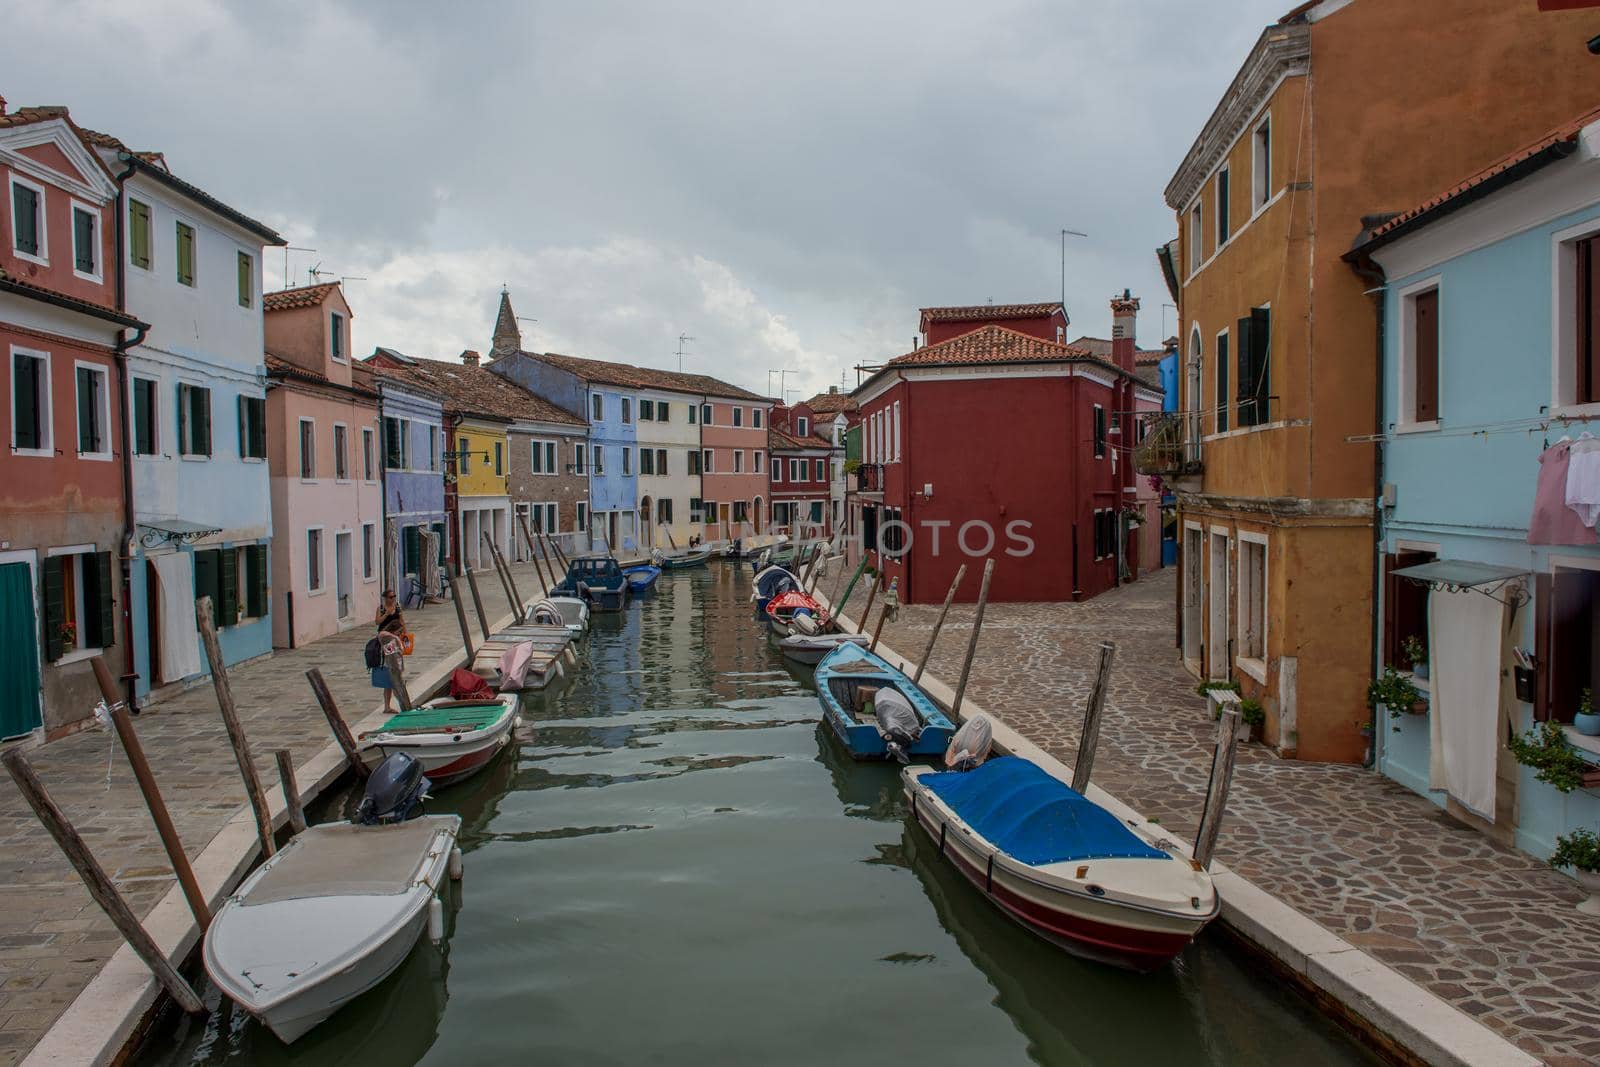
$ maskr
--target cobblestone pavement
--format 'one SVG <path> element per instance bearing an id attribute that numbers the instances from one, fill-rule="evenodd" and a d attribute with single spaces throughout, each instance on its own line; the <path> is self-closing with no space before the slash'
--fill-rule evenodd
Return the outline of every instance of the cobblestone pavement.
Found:
<path id="1" fill-rule="evenodd" d="M 1261 745 L 1242 746 L 1217 854 L 1230 868 L 1552 1065 L 1567 1067 L 1600 1063 L 1600 919 L 1573 910 L 1585 895 L 1573 882 L 1530 856 L 1495 844 L 1391 780 L 1359 768 L 1281 760 Z M 1203 802 L 1215 729 L 1175 651 L 1174 571 L 1169 569 L 1082 604 L 992 604 L 987 611 L 968 690 L 970 697 L 1070 765 L 1102 639 L 1114 640 L 1117 650 L 1095 766 L 1095 783 L 1179 834 L 1192 838 Z M 970 637 L 972 606 L 954 606 L 928 669 L 953 686 Z M 937 604 L 902 607 L 881 638 L 904 656 L 921 656 L 939 608 Z M 848 614 L 857 618 L 866 595 L 853 596 Z"/>
<path id="2" fill-rule="evenodd" d="M 120 938 L 6 775 L 0 773 L 0 883 L 9 888 L 0 917 L 0 1067 L 19 1062 L 119 947 Z M 63 738 L 30 752 L 29 758 L 54 799 L 61 805 L 137 914 L 146 915 L 175 882 L 127 762 L 109 733 L 95 730 Z M 273 751 L 289 747 L 298 766 L 333 740 L 303 674 L 318 666 L 348 720 L 366 715 L 382 701 L 370 684 L 362 654 L 372 628 L 359 626 L 345 633 L 230 670 L 232 689 L 264 786 L 278 783 Z M 187 852 L 195 857 L 247 798 L 208 680 L 204 685 L 150 707 L 134 724 Z M 408 625 L 417 636 L 414 674 L 461 652 L 459 626 L 449 603 L 407 613 Z M 494 620 L 510 611 L 509 599 L 491 573 L 480 584 L 487 614 Z M 520 593 L 531 598 L 541 589 L 531 564 L 512 567 Z"/>

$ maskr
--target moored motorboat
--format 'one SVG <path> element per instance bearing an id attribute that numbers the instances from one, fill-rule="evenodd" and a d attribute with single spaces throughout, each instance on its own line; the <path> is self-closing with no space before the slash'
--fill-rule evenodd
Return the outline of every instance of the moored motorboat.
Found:
<path id="1" fill-rule="evenodd" d="M 534 647 L 532 641 L 518 641 L 505 650 L 501 655 L 498 662 L 498 668 L 500 679 L 497 689 L 501 692 L 513 692 L 522 690 L 533 659 Z"/>
<path id="2" fill-rule="evenodd" d="M 685 569 L 705 565 L 714 552 L 710 546 L 699 546 L 692 548 L 666 551 L 656 550 L 652 557 L 653 564 L 665 570 Z"/>
<path id="3" fill-rule="evenodd" d="M 662 572 L 662 568 L 654 565 L 642 564 L 623 568 L 623 573 L 626 577 L 632 594 L 639 595 L 651 591 L 654 587 Z"/>
<path id="4" fill-rule="evenodd" d="M 817 666 L 815 678 L 824 721 L 857 760 L 942 756 L 953 734 L 953 725 L 927 694 L 879 655 L 856 643 L 842 643 L 824 656 Z"/>
<path id="5" fill-rule="evenodd" d="M 831 617 L 816 599 L 796 589 L 775 595 L 766 603 L 765 612 L 769 626 L 776 635 L 783 637 L 795 633 L 817 633 L 826 629 Z"/>
<path id="6" fill-rule="evenodd" d="M 588 605 L 581 599 L 576 597 L 550 596 L 537 601 L 529 611 L 528 620 L 530 624 L 542 626 L 562 626 L 573 636 L 579 636 L 587 630 L 589 619 Z"/>
<path id="7" fill-rule="evenodd" d="M 795 633 L 781 638 L 779 642 L 780 651 L 788 658 L 800 663 L 815 665 L 841 644 L 852 644 L 865 648 L 870 641 L 866 634 L 833 633 L 829 634 L 811 634 Z"/>
<path id="8" fill-rule="evenodd" d="M 754 589 L 752 596 L 758 613 L 764 615 L 768 604 L 773 597 L 785 592 L 801 589 L 801 583 L 798 577 L 784 567 L 770 566 L 758 571 L 753 580 Z"/>
<path id="9" fill-rule="evenodd" d="M 595 555 L 573 559 L 564 578 L 551 592 L 567 596 L 578 596 L 587 600 L 592 611 L 609 612 L 621 611 L 625 608 L 630 596 L 629 582 L 615 559 L 608 556 Z"/>
<path id="10" fill-rule="evenodd" d="M 1025 758 L 1004 755 L 967 771 L 939 771 L 926 767 L 906 767 L 901 776 L 915 821 L 940 844 L 940 851 L 962 874 L 1009 916 L 1036 933 L 1078 955 L 1142 972 L 1161 967 L 1179 953 L 1219 911 L 1220 903 L 1210 875 L 1181 852 L 1179 847 L 1156 828 L 1122 821 Z"/>
<path id="11" fill-rule="evenodd" d="M 376 766 L 395 752 L 404 752 L 417 760 L 430 780 L 437 786 L 452 784 L 484 768 L 510 739 L 517 718 L 518 700 L 515 694 L 506 693 L 491 697 L 465 700 L 436 699 L 409 711 L 402 711 L 358 739 L 359 755 L 368 766 Z"/>

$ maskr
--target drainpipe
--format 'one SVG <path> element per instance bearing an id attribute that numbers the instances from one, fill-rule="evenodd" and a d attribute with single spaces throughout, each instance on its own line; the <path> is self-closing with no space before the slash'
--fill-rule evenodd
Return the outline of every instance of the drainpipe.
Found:
<path id="1" fill-rule="evenodd" d="M 382 583 L 389 587 L 390 561 L 387 537 L 387 486 L 386 431 L 384 409 L 385 394 L 381 385 L 375 382 L 378 395 L 375 452 L 374 458 L 380 473 L 380 500 L 378 534 L 381 543 Z M 392 586 L 399 597 L 399 583 L 397 579 Z"/>
<path id="2" fill-rule="evenodd" d="M 132 438 L 129 420 L 127 350 L 144 343 L 149 329 L 140 325 L 132 338 L 119 339 L 114 348 L 118 385 L 118 410 L 121 423 L 121 469 L 123 496 L 124 526 L 120 556 L 121 569 L 125 700 L 131 714 L 140 714 L 136 696 L 136 672 L 133 613 L 131 602 L 131 575 L 136 532 L 132 480 Z M 115 303 L 117 311 L 125 313 L 126 281 L 126 198 L 125 181 L 134 173 L 135 165 L 129 160 L 127 168 L 114 177 L 117 188 L 117 216 L 114 230 L 117 265 L 115 273 Z"/>
<path id="3" fill-rule="evenodd" d="M 1382 594 L 1383 519 L 1384 449 L 1382 440 L 1375 440 L 1373 456 L 1373 494 L 1374 508 L 1373 525 L 1372 624 L 1370 634 L 1370 661 L 1375 675 L 1378 670 L 1382 641 L 1383 613 L 1379 607 Z M 1368 293 L 1374 297 L 1376 332 L 1376 368 L 1374 398 L 1374 434 L 1383 435 L 1385 425 L 1386 319 L 1386 298 L 1387 278 L 1382 268 L 1366 255 L 1351 264 L 1358 276 L 1371 284 Z M 1372 736 L 1370 761 L 1365 767 L 1375 767 L 1382 735 L 1375 710 L 1368 712 Z"/>

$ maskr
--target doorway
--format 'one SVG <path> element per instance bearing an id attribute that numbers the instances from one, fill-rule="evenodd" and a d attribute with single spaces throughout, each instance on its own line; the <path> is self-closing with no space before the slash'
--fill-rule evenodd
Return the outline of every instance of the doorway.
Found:
<path id="1" fill-rule="evenodd" d="M 157 570 L 153 561 L 147 560 L 145 564 L 146 576 L 146 630 L 148 689 L 153 691 L 163 686 L 165 681 L 162 669 L 161 626 L 160 614 L 161 588 Z"/>
<path id="2" fill-rule="evenodd" d="M 753 511 L 754 533 L 759 536 L 763 531 L 762 511 L 763 501 L 760 496 L 756 496 L 753 501 Z"/>
<path id="3" fill-rule="evenodd" d="M 342 621 L 350 619 L 353 581 L 352 544 L 352 533 L 348 531 L 336 532 L 335 541 L 335 565 L 337 618 Z"/>
<path id="4" fill-rule="evenodd" d="M 1229 628 L 1229 550 L 1230 540 L 1226 532 L 1216 530 L 1210 535 L 1209 570 L 1209 630 L 1206 643 L 1207 676 L 1212 679 L 1226 679 L 1231 674 Z"/>
<path id="5" fill-rule="evenodd" d="M 7 650 L 8 669 L 0 673 L 0 737 L 11 737 L 28 734 L 42 725 L 40 705 L 40 673 L 37 637 L 38 629 L 34 605 L 32 567 L 27 561 L 0 565 L 0 646 Z"/>
<path id="6" fill-rule="evenodd" d="M 653 548 L 655 543 L 655 534 L 652 519 L 652 502 L 650 496 L 645 496 L 640 499 L 640 504 L 641 540 L 644 548 L 649 549 Z"/>
<path id="7" fill-rule="evenodd" d="M 1203 535 L 1201 529 L 1186 527 L 1184 531 L 1183 578 L 1183 613 L 1182 618 L 1183 636 L 1182 653 L 1189 670 L 1200 673 L 1203 641 L 1202 605 L 1204 601 L 1203 550 Z"/>

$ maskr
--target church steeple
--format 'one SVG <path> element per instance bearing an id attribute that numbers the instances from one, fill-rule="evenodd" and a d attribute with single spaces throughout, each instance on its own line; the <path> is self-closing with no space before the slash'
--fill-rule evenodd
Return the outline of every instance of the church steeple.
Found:
<path id="1" fill-rule="evenodd" d="M 503 285 L 498 313 L 493 335 L 490 353 L 491 359 L 497 359 L 520 351 L 522 342 L 519 328 L 510 302 L 508 289 Z"/>

